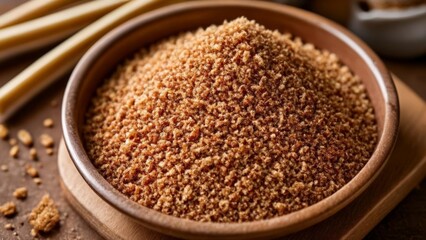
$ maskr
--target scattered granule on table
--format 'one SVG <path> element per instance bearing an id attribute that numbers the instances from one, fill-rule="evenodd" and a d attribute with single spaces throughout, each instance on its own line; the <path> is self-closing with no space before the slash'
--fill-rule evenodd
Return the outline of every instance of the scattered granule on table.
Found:
<path id="1" fill-rule="evenodd" d="M 4 228 L 7 230 L 13 231 L 15 228 L 13 224 L 9 223 L 8 223 L 4 225 Z"/>
<path id="2" fill-rule="evenodd" d="M 1 124 L 0 125 L 0 138 L 3 139 L 7 139 L 7 138 L 9 134 L 8 128 L 5 125 Z"/>
<path id="3" fill-rule="evenodd" d="M 10 138 L 9 141 L 9 145 L 14 146 L 18 144 L 17 140 L 14 138 Z"/>
<path id="4" fill-rule="evenodd" d="M 46 194 L 42 198 L 38 205 L 34 208 L 30 214 L 28 219 L 33 228 L 32 231 L 36 235 L 40 232 L 48 232 L 52 230 L 58 223 L 60 219 L 59 212 L 54 202 L 50 197 L 50 196 Z"/>
<path id="5" fill-rule="evenodd" d="M 33 237 L 35 237 L 39 234 L 38 233 L 35 229 L 31 229 L 30 235 Z"/>
<path id="6" fill-rule="evenodd" d="M 83 132 L 86 150 L 97 169 L 109 183 L 132 200 L 142 205 L 173 216 L 201 221 L 226 222 L 242 222 L 268 219 L 290 213 L 314 204 L 331 195 L 347 183 L 361 170 L 372 154 L 377 142 L 377 129 L 373 108 L 362 82 L 332 53 L 318 49 L 296 37 L 270 30 L 244 18 L 169 38 L 140 51 L 118 68 L 116 72 L 99 87 L 88 109 Z"/>
<path id="7" fill-rule="evenodd" d="M 17 158 L 19 154 L 19 146 L 17 145 L 15 145 L 11 147 L 9 151 L 9 155 L 14 158 Z"/>
<path id="8" fill-rule="evenodd" d="M 50 156 L 54 154 L 54 152 L 53 148 L 46 148 L 46 154 Z"/>
<path id="9" fill-rule="evenodd" d="M 35 161 L 36 160 L 38 159 L 37 150 L 35 148 L 31 148 L 29 151 L 30 159 Z"/>
<path id="10" fill-rule="evenodd" d="M 38 185 L 41 185 L 42 183 L 42 182 L 41 178 L 37 177 L 35 177 L 34 179 L 33 177 L 33 182 Z"/>
<path id="11" fill-rule="evenodd" d="M 41 144 L 45 147 L 52 147 L 54 145 L 54 141 L 52 137 L 48 134 L 41 134 L 40 136 L 40 140 Z"/>
<path id="12" fill-rule="evenodd" d="M 44 127 L 48 128 L 52 128 L 54 125 L 54 123 L 52 119 L 50 118 L 46 118 L 45 120 L 44 118 L 43 125 Z"/>
<path id="13" fill-rule="evenodd" d="M 8 172 L 9 168 L 7 165 L 4 164 L 0 166 L 0 170 L 4 172 Z"/>
<path id="14" fill-rule="evenodd" d="M 28 192 L 27 188 L 23 187 L 19 187 L 21 188 L 17 188 L 13 193 L 13 196 L 18 199 L 23 200 L 27 198 Z"/>
<path id="15" fill-rule="evenodd" d="M 30 177 L 35 178 L 39 176 L 38 170 L 35 168 L 29 165 L 26 167 L 26 171 L 27 175 L 32 176 Z"/>
<path id="16" fill-rule="evenodd" d="M 1 205 L 0 206 L 0 213 L 1 213 L 6 217 L 10 217 L 16 214 L 17 213 L 16 204 L 13 202 L 6 202 L 5 204 Z"/>
<path id="17" fill-rule="evenodd" d="M 22 129 L 23 130 L 19 130 L 17 134 L 18 139 L 25 145 L 28 146 L 32 146 L 33 142 L 31 134 L 26 130 Z"/>

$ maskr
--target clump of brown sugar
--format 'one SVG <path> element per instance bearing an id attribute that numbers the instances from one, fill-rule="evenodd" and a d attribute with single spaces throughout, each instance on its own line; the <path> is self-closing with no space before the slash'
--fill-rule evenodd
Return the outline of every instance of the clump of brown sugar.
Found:
<path id="1" fill-rule="evenodd" d="M 31 230 L 32 235 L 36 235 L 40 232 L 48 232 L 52 230 L 58 223 L 60 219 L 59 212 L 54 202 L 49 195 L 44 195 L 39 203 L 32 211 L 29 216 L 29 222 L 33 227 L 32 232 Z"/>
<path id="2" fill-rule="evenodd" d="M 38 170 L 30 165 L 27 165 L 26 168 L 26 174 L 33 178 L 35 178 L 39 176 Z"/>
<path id="3" fill-rule="evenodd" d="M 37 177 L 34 177 L 33 180 L 34 183 L 38 185 L 41 185 L 42 183 L 42 182 L 41 178 Z"/>
<path id="4" fill-rule="evenodd" d="M 51 118 L 47 118 L 43 120 L 43 126 L 47 128 L 52 128 L 54 125 L 54 123 L 52 119 Z"/>
<path id="5" fill-rule="evenodd" d="M 52 137 L 48 134 L 43 134 L 41 135 L 40 136 L 40 141 L 43 146 L 47 148 L 50 147 L 52 147 L 54 145 L 54 141 Z"/>
<path id="6" fill-rule="evenodd" d="M 31 161 L 32 160 L 36 161 L 38 158 L 37 152 L 36 148 L 30 148 L 29 153 Z"/>
<path id="7" fill-rule="evenodd" d="M 84 130 L 85 146 L 91 159 L 104 178 L 125 195 L 142 205 L 173 216 L 201 221 L 228 222 L 242 222 L 273 218 L 299 210 L 330 196 L 354 177 L 370 158 L 377 141 L 377 128 L 373 109 L 362 82 L 332 53 L 317 49 L 311 44 L 302 42 L 299 38 L 273 31 L 244 18 L 239 18 L 233 21 L 172 37 L 142 50 L 118 68 L 114 75 L 99 87 L 87 112 Z"/>
<path id="8" fill-rule="evenodd" d="M 0 166 L 0 170 L 4 172 L 8 172 L 9 170 L 9 169 L 8 165 L 3 164 L 1 165 Z"/>
<path id="9" fill-rule="evenodd" d="M 27 198 L 28 192 L 27 188 L 23 187 L 19 187 L 21 188 L 17 188 L 13 193 L 13 196 L 18 199 L 23 200 Z"/>
<path id="10" fill-rule="evenodd" d="M 2 205 L 0 205 L 0 213 L 6 217 L 10 217 L 14 216 L 17 212 L 16 205 L 14 202 L 7 202 Z"/>
<path id="11" fill-rule="evenodd" d="M 11 147 L 9 151 L 9 155 L 14 158 L 17 158 L 19 153 L 19 146 L 17 145 L 15 145 Z"/>
<path id="12" fill-rule="evenodd" d="M 9 140 L 9 144 L 10 146 L 14 146 L 18 144 L 17 140 L 14 138 L 10 138 Z"/>

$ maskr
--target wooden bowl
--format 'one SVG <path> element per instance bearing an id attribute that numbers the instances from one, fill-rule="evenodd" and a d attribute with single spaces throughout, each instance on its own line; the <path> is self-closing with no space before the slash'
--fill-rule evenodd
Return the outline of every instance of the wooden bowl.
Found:
<path id="1" fill-rule="evenodd" d="M 127 22 L 98 41 L 82 58 L 72 74 L 65 93 L 62 115 L 62 124 L 64 137 L 69 153 L 77 168 L 90 187 L 108 203 L 145 226 L 169 235 L 187 238 L 218 239 L 240 238 L 249 239 L 282 236 L 310 226 L 334 214 L 360 194 L 373 180 L 383 167 L 391 152 L 396 139 L 399 117 L 399 108 L 396 90 L 389 74 L 382 62 L 363 42 L 343 28 L 332 22 L 317 15 L 287 6 L 264 2 L 201 1 L 178 4 L 154 11 Z M 89 159 L 82 143 L 82 125 L 86 109 L 97 86 L 115 70 L 117 65 L 137 50 L 160 39 L 183 31 L 192 30 L 214 24 L 220 24 L 226 19 L 231 20 L 240 16 L 245 16 L 256 21 L 270 29 L 277 29 L 283 32 L 289 32 L 316 46 L 333 52 L 362 79 L 371 98 L 378 121 L 379 137 L 378 145 L 371 158 L 355 178 L 331 196 L 313 205 L 290 214 L 268 220 L 239 223 L 205 223 L 173 217 L 142 206 L 132 201 L 111 186 L 98 172 Z"/>

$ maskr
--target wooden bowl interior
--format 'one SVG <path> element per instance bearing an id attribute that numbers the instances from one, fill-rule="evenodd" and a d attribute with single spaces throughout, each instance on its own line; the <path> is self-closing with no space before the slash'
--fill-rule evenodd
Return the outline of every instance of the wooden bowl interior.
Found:
<path id="1" fill-rule="evenodd" d="M 297 231 L 310 226 L 334 214 L 362 192 L 378 173 L 390 153 L 395 137 L 397 119 L 388 123 L 390 105 L 394 106 L 392 116 L 397 117 L 397 102 L 395 90 L 385 69 L 375 55 L 358 40 L 341 32 L 346 30 L 322 18 L 300 10 L 269 3 L 258 2 L 230 3 L 223 1 L 188 3 L 152 12 L 131 21 L 107 35 L 92 48 L 80 62 L 73 74 L 65 98 L 63 118 L 64 137 L 71 156 L 81 174 L 98 195 L 117 208 L 149 227 L 176 236 L 188 238 L 219 238 L 224 239 L 229 237 L 254 238 L 277 236 Z M 281 32 L 289 32 L 322 49 L 326 49 L 336 54 L 364 82 L 375 109 L 379 130 L 379 147 L 384 150 L 376 151 L 369 162 L 353 180 L 330 197 L 305 209 L 274 219 L 248 223 L 221 224 L 217 223 L 200 223 L 168 216 L 140 206 L 126 198 L 106 182 L 93 166 L 84 151 L 81 136 L 85 112 L 96 89 L 102 81 L 109 77 L 124 60 L 140 49 L 160 39 L 186 31 L 221 23 L 225 20 L 232 20 L 241 16 L 254 20 L 270 29 L 277 29 Z M 391 128 L 387 133 L 388 124 Z M 149 217 L 143 215 L 148 213 Z"/>

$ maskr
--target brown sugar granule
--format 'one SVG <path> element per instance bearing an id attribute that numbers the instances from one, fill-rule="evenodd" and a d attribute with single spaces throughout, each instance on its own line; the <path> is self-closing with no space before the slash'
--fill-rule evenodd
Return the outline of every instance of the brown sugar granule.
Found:
<path id="1" fill-rule="evenodd" d="M 29 216 L 29 223 L 33 226 L 33 230 L 36 234 L 40 232 L 48 232 L 52 230 L 56 225 L 59 222 L 60 218 L 59 212 L 54 202 L 49 195 L 44 195 L 39 203 L 32 211 Z"/>
<path id="2" fill-rule="evenodd" d="M 377 141 L 377 129 L 373 108 L 362 82 L 333 53 L 318 49 L 296 37 L 270 30 L 244 18 L 239 18 L 233 21 L 172 37 L 142 50 L 118 68 L 116 72 L 99 87 L 87 111 L 84 132 L 85 147 L 91 160 L 106 180 L 130 199 L 142 205 L 173 216 L 201 221 L 226 222 L 242 222 L 268 219 L 290 213 L 311 205 L 331 195 L 353 178 L 370 158 Z"/>
<path id="3" fill-rule="evenodd" d="M 0 125 L 0 138 L 3 139 L 7 139 L 9 133 L 8 129 L 5 125 L 1 124 Z"/>
<path id="4" fill-rule="evenodd" d="M 33 178 L 35 178 L 39 176 L 39 172 L 38 174 L 37 168 L 36 170 L 35 168 L 31 166 L 27 166 L 26 169 L 26 173 Z"/>
<path id="5" fill-rule="evenodd" d="M 38 233 L 35 229 L 31 229 L 30 234 L 32 237 L 36 237 L 38 234 Z"/>
<path id="6" fill-rule="evenodd" d="M 9 155 L 14 158 L 17 158 L 19 153 L 19 146 L 17 145 L 15 145 L 10 148 Z"/>
<path id="7" fill-rule="evenodd" d="M 27 188 L 23 187 L 19 187 L 21 188 L 17 188 L 13 193 L 13 196 L 18 199 L 22 200 L 27 198 L 27 194 L 28 194 Z"/>
<path id="8" fill-rule="evenodd" d="M 9 223 L 8 223 L 4 225 L 4 228 L 7 230 L 13 231 L 15 228 L 13 224 Z"/>
<path id="9" fill-rule="evenodd" d="M 41 185 L 42 183 L 42 182 L 41 178 L 37 177 L 35 177 L 34 179 L 33 177 L 33 182 L 38 185 Z"/>
<path id="10" fill-rule="evenodd" d="M 41 134 L 40 136 L 40 140 L 41 144 L 45 147 L 52 147 L 54 145 L 54 141 L 52 137 L 50 135 L 46 134 Z"/>
<path id="11" fill-rule="evenodd" d="M 54 154 L 54 152 L 53 148 L 46 148 L 46 154 L 50 156 Z"/>
<path id="12" fill-rule="evenodd" d="M 0 166 L 0 170 L 4 172 L 6 172 L 10 169 L 9 168 L 8 166 L 3 164 L 3 165 Z"/>
<path id="13" fill-rule="evenodd" d="M 50 118 L 46 118 L 45 120 L 44 118 L 43 125 L 44 127 L 48 128 L 52 128 L 54 125 L 54 123 L 52 119 Z"/>
<path id="14" fill-rule="evenodd" d="M 35 148 L 31 148 L 29 151 L 29 153 L 31 160 L 36 160 L 38 159 L 37 150 Z"/>
<path id="15" fill-rule="evenodd" d="M 16 209 L 16 204 L 13 202 L 6 202 L 5 204 L 1 205 L 0 206 L 0 213 L 7 217 L 10 217 L 16 214 L 17 210 Z"/>
<path id="16" fill-rule="evenodd" d="M 17 140 L 14 138 L 10 138 L 9 141 L 9 145 L 13 146 L 18 144 Z"/>
<path id="17" fill-rule="evenodd" d="M 30 133 L 26 130 L 22 130 L 24 129 L 20 130 L 19 130 L 17 134 L 18 138 L 23 144 L 27 146 L 31 146 L 33 143 L 32 137 Z"/>

